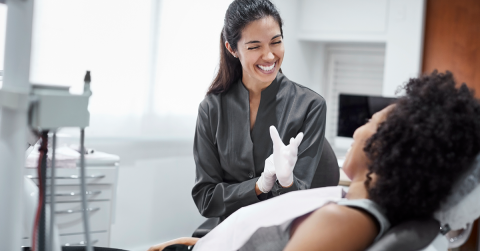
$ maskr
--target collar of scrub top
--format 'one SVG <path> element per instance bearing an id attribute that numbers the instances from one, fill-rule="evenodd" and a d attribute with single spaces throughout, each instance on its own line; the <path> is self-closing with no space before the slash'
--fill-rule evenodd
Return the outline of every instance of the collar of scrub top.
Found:
<path id="1" fill-rule="evenodd" d="M 284 77 L 282 73 L 279 72 L 273 82 L 266 88 L 261 92 L 261 104 L 266 102 L 270 102 L 275 101 L 280 85 L 281 79 Z M 248 90 L 243 83 L 241 77 L 239 80 L 239 84 L 242 88 L 241 89 L 245 91 L 248 95 L 249 91 Z"/>

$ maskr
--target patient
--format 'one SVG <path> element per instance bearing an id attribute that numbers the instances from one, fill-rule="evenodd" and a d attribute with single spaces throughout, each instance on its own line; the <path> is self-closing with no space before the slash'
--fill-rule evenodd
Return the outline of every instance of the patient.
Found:
<path id="1" fill-rule="evenodd" d="M 319 250 L 365 250 L 389 228 L 407 220 L 431 217 L 450 192 L 452 185 L 461 174 L 466 171 L 480 150 L 480 105 L 473 92 L 464 84 L 456 86 L 452 74 L 434 72 L 430 75 L 410 80 L 405 87 L 406 95 L 398 99 L 397 103 L 373 115 L 367 123 L 355 131 L 353 144 L 347 154 L 343 169 L 352 181 L 347 193 L 343 197 L 339 187 L 329 187 L 294 192 L 243 208 L 233 214 L 203 238 L 181 238 L 151 247 L 148 251 L 160 251 L 172 244 L 195 245 L 194 250 Z"/>

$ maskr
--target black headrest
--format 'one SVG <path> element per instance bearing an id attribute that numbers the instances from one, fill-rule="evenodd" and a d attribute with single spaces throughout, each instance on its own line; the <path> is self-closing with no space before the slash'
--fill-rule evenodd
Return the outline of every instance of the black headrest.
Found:
<path id="1" fill-rule="evenodd" d="M 440 228 L 440 223 L 432 218 L 425 220 L 413 220 L 402 223 L 392 228 L 378 241 L 371 246 L 366 251 L 414 251 L 420 250 L 426 247 L 435 239 L 439 232 Z"/>

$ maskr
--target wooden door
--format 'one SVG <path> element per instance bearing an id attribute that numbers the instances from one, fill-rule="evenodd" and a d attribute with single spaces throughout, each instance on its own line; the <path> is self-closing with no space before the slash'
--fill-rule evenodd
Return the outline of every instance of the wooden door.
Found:
<path id="1" fill-rule="evenodd" d="M 436 69 L 440 71 L 448 70 L 452 72 L 458 82 L 464 82 L 472 88 L 476 89 L 476 95 L 480 98 L 480 0 L 427 0 L 426 12 L 424 44 L 423 63 L 423 73 L 429 73 Z"/>
<path id="2" fill-rule="evenodd" d="M 458 82 L 465 83 L 470 87 L 476 90 L 476 96 L 480 98 L 480 0 L 427 0 L 424 39 L 423 68 L 423 73 L 429 73 L 436 69 L 442 72 L 448 70 L 452 72 Z M 478 239 L 478 220 L 477 220 L 469 240 L 458 250 L 462 251 L 477 251 L 479 246 Z"/>

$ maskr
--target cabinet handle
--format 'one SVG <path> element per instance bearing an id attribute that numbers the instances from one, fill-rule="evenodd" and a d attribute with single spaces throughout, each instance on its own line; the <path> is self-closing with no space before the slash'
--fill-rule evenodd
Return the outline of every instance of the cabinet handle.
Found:
<path id="1" fill-rule="evenodd" d="M 88 243 L 85 241 L 81 241 L 77 243 L 66 243 L 62 245 L 64 246 L 84 246 Z M 99 240 L 97 239 L 92 241 L 92 245 L 98 242 Z"/>
<path id="2" fill-rule="evenodd" d="M 68 176 L 56 176 L 55 179 L 81 179 L 81 176 L 77 175 L 72 175 Z M 95 178 L 103 178 L 106 176 L 102 174 L 98 174 L 96 175 L 88 175 L 84 177 L 90 179 Z M 31 175 L 26 176 L 31 179 L 38 179 L 38 177 L 34 177 Z M 50 179 L 50 177 L 47 177 L 47 179 Z"/>
<path id="3" fill-rule="evenodd" d="M 73 210 L 75 209 L 68 209 L 70 210 L 55 211 L 55 214 L 65 214 L 78 213 L 83 212 L 83 209 L 79 209 Z M 97 208 L 87 208 L 86 210 L 87 212 L 91 212 L 100 210 L 100 207 L 95 207 Z"/>
<path id="4" fill-rule="evenodd" d="M 56 193 L 55 196 L 81 196 L 81 192 L 67 192 L 65 193 Z M 101 194 L 101 191 L 86 191 L 86 195 L 96 195 Z M 52 196 L 49 194 L 45 195 L 48 196 Z"/>

